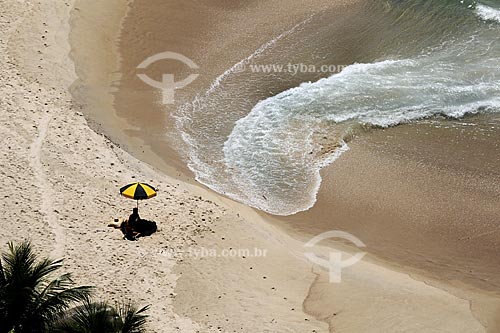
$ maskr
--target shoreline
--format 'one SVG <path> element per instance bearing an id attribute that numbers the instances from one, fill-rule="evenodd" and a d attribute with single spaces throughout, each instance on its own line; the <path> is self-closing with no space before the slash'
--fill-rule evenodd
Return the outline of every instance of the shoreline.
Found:
<path id="1" fill-rule="evenodd" d="M 115 112 L 119 87 L 119 82 L 123 75 L 120 69 L 123 61 L 119 48 L 119 42 L 125 18 L 131 9 L 130 5 L 134 2 L 127 3 L 117 0 L 99 4 L 93 3 L 83 0 L 76 0 L 71 16 L 70 42 L 74 45 L 70 53 L 72 60 L 78 59 L 76 69 L 78 73 L 78 79 L 71 84 L 70 91 L 75 100 L 79 102 L 79 107 L 85 116 L 90 127 L 96 132 L 104 135 L 127 152 L 132 153 L 139 159 L 145 160 L 163 170 L 172 177 L 189 182 L 188 171 L 180 162 L 169 164 L 159 158 L 141 138 L 132 133 L 138 127 L 125 117 L 120 116 Z M 104 13 L 99 16 L 95 16 L 95 12 Z M 169 149 L 169 153 L 174 153 L 173 149 Z"/>
<path id="2" fill-rule="evenodd" d="M 266 222 L 263 223 L 269 223 L 269 221 L 273 220 L 273 218 L 269 219 L 269 216 L 266 217 L 267 214 L 259 214 Z M 426 282 L 430 279 L 426 278 L 417 278 L 418 282 L 428 283 Z M 290 232 L 290 228 L 283 227 L 282 225 L 279 226 L 284 228 L 280 228 L 280 232 L 281 232 L 285 231 Z M 207 188 L 197 183 L 196 182 L 195 186 L 200 186 L 205 189 Z M 384 261 L 378 260 L 375 261 L 379 264 L 382 264 L 383 262 Z M 225 199 L 224 197 L 223 201 L 231 202 L 231 200 L 229 199 Z M 454 294 L 460 294 L 460 292 L 456 290 Z M 485 324 L 487 320 L 482 319 L 483 324 Z M 492 321 L 490 317 L 489 322 L 491 328 L 491 323 Z M 399 268 L 403 271 L 405 271 L 406 270 L 402 267 Z M 249 209 L 252 211 L 252 215 L 254 213 L 253 209 Z M 412 274 L 420 275 L 414 272 Z M 434 284 L 436 285 L 439 283 L 435 282 Z M 390 264 L 384 267 L 391 266 Z M 313 288 L 313 285 L 311 285 L 311 288 Z M 481 317 L 481 314 L 477 316 Z M 240 209 L 242 208 L 238 208 L 236 210 Z M 167 156 L 170 154 L 166 154 Z M 241 204 L 237 204 L 237 206 L 239 205 Z M 243 207 L 242 204 L 241 207 Z"/>
<path id="3" fill-rule="evenodd" d="M 157 255 L 158 250 L 166 246 L 174 248 L 196 243 L 197 235 L 208 232 L 215 219 L 224 218 L 225 211 L 210 200 L 195 197 L 173 179 L 153 169 L 148 165 L 136 159 L 90 128 L 67 90 L 76 78 L 73 66 L 68 57 L 70 50 L 68 41 L 70 13 L 72 8 L 69 4 L 33 3 L 15 2 L 2 8 L 0 44 L 3 61 L 0 65 L 1 80 L 9 83 L 1 86 L 3 112 L 0 124 L 3 132 L 8 133 L 6 140 L 7 146 L 0 160 L 2 167 L 1 179 L 6 184 L 25 184 L 15 196 L 1 203 L 5 217 L 0 238 L 3 252 L 8 241 L 31 240 L 37 252 L 57 259 L 64 257 L 64 270 L 71 273 L 77 285 L 96 285 L 96 297 L 117 302 L 132 301 L 142 305 L 151 304 L 149 330 L 155 332 L 164 332 L 164 327 L 182 327 L 184 331 L 196 331 L 199 325 L 175 314 L 170 306 L 177 276 L 172 270 L 177 261 Z M 120 185 L 137 178 L 152 180 L 163 189 L 164 196 L 156 198 L 157 204 L 146 203 L 141 206 L 145 213 L 165 223 L 159 228 L 169 228 L 169 233 L 163 233 L 154 238 L 142 239 L 138 250 L 136 243 L 123 241 L 120 233 L 107 227 L 114 216 L 127 216 L 133 204 L 116 195 Z M 197 225 L 185 225 L 194 217 L 179 209 L 180 204 L 196 210 Z M 148 213 L 147 209 L 153 207 L 157 211 Z"/>
<path id="4" fill-rule="evenodd" d="M 275 221 L 298 231 L 314 235 L 336 227 L 359 236 L 372 249 L 372 253 L 386 260 L 429 272 L 431 277 L 444 280 L 458 280 L 473 287 L 490 292 L 496 292 L 500 283 L 496 278 L 495 251 L 496 245 L 495 236 L 498 231 L 495 221 L 496 212 L 495 197 L 499 196 L 495 179 L 497 174 L 494 162 L 485 152 L 496 150 L 494 143 L 487 145 L 493 136 L 483 129 L 491 128 L 488 119 L 493 122 L 500 120 L 497 115 L 481 115 L 457 120 L 430 120 L 383 129 L 379 129 L 358 136 L 348 144 L 353 148 L 346 152 L 334 163 L 321 171 L 324 183 L 318 194 L 316 205 L 310 210 L 286 217 L 270 217 Z M 476 132 L 468 136 L 462 136 L 463 129 L 479 122 L 476 118 L 480 118 L 484 125 L 476 125 Z M 464 162 L 463 152 L 455 147 L 473 151 Z M 440 138 L 440 145 L 431 145 Z M 335 211 L 335 215 L 328 215 L 328 211 Z M 440 241 L 445 241 L 447 245 L 443 247 Z M 399 186 L 403 190 L 393 190 Z M 454 194 L 453 201 L 448 198 Z M 478 224 L 472 229 L 474 221 Z M 367 191 L 376 195 L 363 193 Z"/>
<path id="5" fill-rule="evenodd" d="M 56 67 L 57 59 L 65 59 L 69 46 L 61 37 L 67 37 L 69 26 L 54 21 L 47 33 L 32 32 L 10 47 L 10 53 L 30 85 L 44 91 L 30 95 L 41 99 L 34 108 L 18 97 L 15 89 L 4 91 L 19 109 L 2 119 L 2 127 L 25 144 L 40 139 L 40 145 L 17 145 L 12 141 L 15 151 L 7 153 L 1 163 L 8 169 L 1 179 L 23 167 L 22 163 L 9 166 L 17 157 L 21 162 L 30 155 L 35 166 L 32 176 L 39 181 L 30 181 L 31 173 L 16 180 L 34 184 L 40 192 L 44 186 L 57 187 L 57 194 L 37 211 L 38 193 L 22 193 L 26 201 L 20 204 L 6 203 L 13 219 L 24 220 L 23 210 L 32 211 L 31 222 L 21 225 L 47 254 L 53 247 L 49 234 L 61 243 L 54 248 L 66 254 L 68 266 L 79 283 L 98 283 L 99 295 L 118 299 L 126 297 L 153 304 L 151 329 L 157 332 L 171 331 L 193 332 L 200 329 L 215 330 L 219 327 L 252 331 L 265 327 L 274 331 L 286 331 L 292 327 L 304 330 L 327 331 L 326 325 L 347 330 L 373 329 L 373 321 L 387 329 L 396 328 L 404 322 L 417 329 L 428 325 L 450 331 L 482 331 L 469 310 L 469 302 L 432 286 L 367 260 L 346 273 L 346 280 L 340 287 L 325 283 L 325 273 L 315 268 L 302 257 L 303 243 L 252 209 L 209 191 L 160 158 L 149 164 L 141 161 L 141 153 L 131 155 L 99 133 L 104 128 L 110 130 L 104 122 L 98 126 L 82 118 L 78 105 L 58 100 L 71 100 L 66 91 L 76 78 L 68 60 Z M 136 244 L 122 241 L 120 235 L 106 227 L 108 220 L 117 214 L 126 214 L 131 204 L 114 195 L 120 183 L 138 178 L 151 179 L 160 184 L 161 193 L 159 197 L 140 206 L 163 222 L 159 233 Z M 256 246 L 270 250 L 270 256 L 263 260 L 246 258 L 189 260 L 165 258 L 157 254 L 159 249 L 181 249 L 187 245 L 226 248 L 230 246 Z M 20 56 L 24 50 L 18 48 L 34 46 L 39 34 L 60 42 L 48 46 L 41 56 L 51 68 L 60 68 L 52 77 L 44 77 L 33 83 L 29 79 L 45 73 L 47 68 L 33 69 L 26 65 L 34 58 Z M 93 106 L 111 113 L 110 89 Z M 478 318 L 492 332 L 496 330 L 491 321 L 493 304 Z M 6 231 L 1 240 L 19 239 L 19 226 L 4 226 Z M 40 20 L 51 15 L 50 5 L 31 5 Z M 96 77 L 89 86 L 101 89 L 117 78 Z M 70 11 L 61 4 L 57 19 L 68 21 Z M 386 321 L 387 312 L 377 311 L 390 304 L 397 315 Z M 324 300 L 324 292 L 333 292 L 332 300 L 342 299 L 342 304 L 332 304 Z M 92 195 L 94 186 L 106 194 L 97 201 Z M 367 308 L 366 298 L 378 299 L 376 309 Z M 15 83 L 16 76 L 2 68 L 2 75 Z M 85 42 L 91 42 L 97 36 L 86 27 L 80 27 L 92 36 Z M 19 15 L 27 8 L 13 6 L 13 13 Z M 131 124 L 116 123 L 117 116 L 110 119 L 115 128 Z M 360 314 L 371 319 L 364 323 L 358 323 Z M 32 26 L 19 26 L 25 32 L 32 31 Z M 248 274 L 249 265 L 255 266 L 252 275 Z M 18 123 L 22 125 L 23 131 L 11 126 Z M 84 185 L 78 191 L 79 197 L 75 198 L 75 188 Z M 127 261 L 120 257 L 119 253 L 127 253 Z M 336 315 L 324 316 L 334 308 Z M 73 53 L 76 62 L 83 56 Z M 131 284 L 137 287 L 132 290 L 125 288 Z M 109 50 L 111 39 L 103 50 Z M 86 49 L 91 55 L 97 49 Z M 326 247 L 321 249 L 326 253 L 332 249 Z M 74 226 L 83 225 L 83 231 Z M 206 320 L 207 310 L 212 314 Z M 231 314 L 225 318 L 224 311 Z M 135 275 L 130 275 L 138 267 Z"/>
<path id="6" fill-rule="evenodd" d="M 185 169 L 180 173 L 178 173 L 178 167 L 176 168 L 171 169 L 167 170 L 162 167 L 162 171 L 167 173 L 167 174 L 174 172 L 177 176 L 182 177 L 181 175 L 183 172 L 186 178 L 181 179 L 185 181 L 187 181 L 186 180 L 196 188 L 199 188 L 203 190 L 201 191 L 206 191 L 207 189 L 203 186 L 195 182 L 192 178 L 187 175 L 185 175 L 186 169 Z M 236 211 L 240 211 L 242 210 L 244 206 L 240 204 L 236 204 L 237 208 L 233 209 Z M 188 279 L 187 285 L 191 287 L 193 283 L 197 282 L 192 280 Z M 221 197 L 221 200 L 227 202 L 232 202 L 230 201 L 232 200 Z M 314 289 L 314 286 L 318 284 L 317 283 L 309 285 L 309 289 Z M 250 209 L 249 214 L 255 216 L 253 209 Z M 269 221 L 270 220 L 266 219 L 261 222 L 265 223 L 269 223 L 264 221 Z M 138 151 L 132 148 L 131 150 L 132 152 L 136 152 Z M 184 302 L 178 302 L 182 305 L 180 305 L 181 309 L 184 305 L 181 304 Z M 151 157 L 152 156 L 148 155 L 148 158 L 151 162 Z M 150 153 L 155 154 L 154 150 L 149 152 Z M 325 288 L 321 291 L 328 290 L 328 288 Z M 181 277 L 181 286 L 182 284 L 183 279 Z M 305 299 L 309 298 L 311 296 L 306 296 Z M 287 228 L 285 228 L 280 230 L 281 232 Z M 425 279 L 420 280 L 425 282 Z M 158 166 L 155 162 L 153 164 Z M 483 321 L 483 325 L 485 323 L 484 319 Z M 421 282 L 416 282 L 417 284 Z M 321 274 L 317 276 L 321 276 Z M 149 93 L 148 96 L 150 96 Z M 169 155 L 168 153 L 167 156 Z M 416 281 L 419 279 L 415 280 Z"/>

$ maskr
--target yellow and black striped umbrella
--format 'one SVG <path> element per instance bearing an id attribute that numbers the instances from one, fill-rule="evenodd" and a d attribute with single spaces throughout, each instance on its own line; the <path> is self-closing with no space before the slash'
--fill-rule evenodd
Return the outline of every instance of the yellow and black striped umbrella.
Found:
<path id="1" fill-rule="evenodd" d="M 120 189 L 121 195 L 131 199 L 138 200 L 142 200 L 151 198 L 157 195 L 157 190 L 150 185 L 144 183 L 136 182 L 137 183 L 132 183 L 125 186 Z"/>

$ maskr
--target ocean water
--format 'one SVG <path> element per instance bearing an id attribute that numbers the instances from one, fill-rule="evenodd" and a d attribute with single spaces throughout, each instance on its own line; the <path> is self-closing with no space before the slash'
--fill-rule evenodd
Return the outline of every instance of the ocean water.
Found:
<path id="1" fill-rule="evenodd" d="M 217 78 L 208 90 L 177 110 L 175 117 L 184 142 L 188 165 L 200 182 L 221 193 L 271 214 L 290 215 L 313 207 L 321 182 L 320 170 L 349 149 L 349 142 L 355 135 L 368 129 L 391 126 L 432 118 L 460 118 L 469 114 L 492 113 L 500 111 L 500 1 L 423 1 L 367 1 L 361 9 L 338 20 L 330 13 L 318 13 L 271 40 Z M 343 64 L 339 73 L 302 73 L 298 76 L 287 73 L 255 73 L 248 70 L 252 64 L 286 64 L 301 61 L 318 66 L 324 64 Z"/>

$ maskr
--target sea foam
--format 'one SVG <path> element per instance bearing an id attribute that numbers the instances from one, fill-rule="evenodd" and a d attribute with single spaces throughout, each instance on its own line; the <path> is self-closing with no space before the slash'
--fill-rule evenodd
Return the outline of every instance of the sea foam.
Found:
<path id="1" fill-rule="evenodd" d="M 432 53 L 409 59 L 391 60 L 347 66 L 341 73 L 313 82 L 307 82 L 257 103 L 247 116 L 237 121 L 224 146 L 225 165 L 231 170 L 233 184 L 246 194 L 245 203 L 273 214 L 288 215 L 310 208 L 314 203 L 321 179 L 319 172 L 322 168 L 335 160 L 345 149 L 344 136 L 354 126 L 367 126 L 388 127 L 412 121 L 441 115 L 456 118 L 472 113 L 487 112 L 498 112 L 500 108 L 500 70 L 497 56 L 500 52 L 499 45 L 486 47 L 482 43 L 479 35 Z M 327 129 L 325 136 L 332 147 L 339 148 L 325 152 L 335 158 L 323 157 L 319 161 L 317 152 L 322 150 L 324 143 L 315 141 L 318 132 L 325 131 L 325 125 Z"/>
<path id="2" fill-rule="evenodd" d="M 490 21 L 495 21 L 499 23 L 500 23 L 500 10 L 482 4 L 478 4 L 476 8 L 477 15 L 483 19 L 483 20 Z"/>
<path id="3" fill-rule="evenodd" d="M 352 64 L 339 73 L 313 82 L 306 82 L 258 102 L 248 100 L 245 95 L 252 89 L 260 89 L 259 81 L 244 81 L 235 87 L 232 78 L 238 77 L 240 68 L 256 60 L 270 49 L 279 48 L 279 41 L 293 36 L 307 21 L 300 23 L 270 41 L 217 77 L 209 88 L 176 114 L 178 128 L 187 146 L 188 165 L 199 182 L 238 201 L 276 215 L 289 215 L 308 209 L 314 205 L 321 182 L 320 170 L 340 157 L 347 149 L 353 129 L 392 126 L 425 118 L 440 116 L 458 118 L 470 113 L 495 112 L 500 111 L 500 39 L 499 26 L 491 23 L 499 12 L 492 8 L 479 5 L 474 13 L 484 20 L 476 20 L 472 14 L 467 22 L 470 26 L 458 25 L 460 32 L 438 40 L 425 50 L 418 48 L 418 54 L 382 57 L 380 61 Z"/>

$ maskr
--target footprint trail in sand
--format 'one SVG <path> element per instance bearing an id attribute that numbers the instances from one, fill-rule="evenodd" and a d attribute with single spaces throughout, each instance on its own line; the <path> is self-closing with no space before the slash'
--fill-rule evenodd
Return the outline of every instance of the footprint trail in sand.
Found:
<path id="1" fill-rule="evenodd" d="M 36 185 L 40 193 L 40 208 L 46 222 L 50 227 L 55 239 L 51 256 L 55 258 L 62 258 L 64 254 L 65 240 L 64 228 L 58 223 L 58 220 L 54 210 L 53 200 L 54 196 L 54 191 L 50 183 L 47 178 L 42 161 L 42 147 L 48 131 L 51 117 L 48 114 L 43 117 L 38 125 L 38 135 L 32 143 L 30 147 L 30 164 L 34 173 L 36 181 Z"/>

